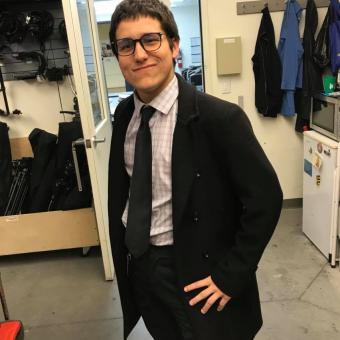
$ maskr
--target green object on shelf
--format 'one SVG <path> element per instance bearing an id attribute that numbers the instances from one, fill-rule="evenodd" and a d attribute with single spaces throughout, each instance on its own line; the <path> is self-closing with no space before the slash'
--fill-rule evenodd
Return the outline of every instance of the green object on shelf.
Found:
<path id="1" fill-rule="evenodd" d="M 335 77 L 331 75 L 326 75 L 324 76 L 323 77 L 323 81 L 324 93 L 327 94 L 335 91 L 336 77 Z"/>

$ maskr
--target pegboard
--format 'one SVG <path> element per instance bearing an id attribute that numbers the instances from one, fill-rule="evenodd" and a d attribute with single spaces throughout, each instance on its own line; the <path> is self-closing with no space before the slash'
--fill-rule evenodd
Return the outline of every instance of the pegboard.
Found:
<path id="1" fill-rule="evenodd" d="M 42 52 L 40 48 L 40 43 L 32 36 L 26 33 L 24 40 L 20 43 L 8 43 L 4 37 L 0 37 L 0 63 L 4 81 L 15 80 L 33 75 L 37 72 L 39 65 L 38 61 L 33 59 L 20 60 L 16 58 L 17 53 L 22 52 L 38 52 L 44 55 L 48 68 L 56 67 L 63 68 L 65 64 L 71 74 L 71 62 L 69 57 L 67 40 L 66 42 L 59 33 L 59 24 L 64 18 L 64 16 L 61 2 L 53 0 L 41 1 L 19 1 L 21 0 L 3 1 L 0 0 L 1 7 L 1 11 L 12 11 L 16 13 L 21 12 L 26 13 L 37 10 L 45 10 L 51 13 L 54 19 L 54 25 L 52 33 L 44 44 L 45 50 Z"/>
<path id="2" fill-rule="evenodd" d="M 272 12 L 284 11 L 286 7 L 286 0 L 263 0 L 261 1 L 247 1 L 237 2 L 237 15 L 253 14 L 260 13 L 263 9 L 266 3 L 271 13 Z M 315 0 L 316 7 L 329 7 L 330 1 L 328 0 Z M 301 7 L 305 9 L 307 4 L 307 0 L 299 0 L 298 2 Z"/>

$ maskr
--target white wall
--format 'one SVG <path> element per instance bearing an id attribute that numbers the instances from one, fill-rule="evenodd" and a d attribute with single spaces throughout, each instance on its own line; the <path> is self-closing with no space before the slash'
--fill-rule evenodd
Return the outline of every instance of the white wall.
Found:
<path id="1" fill-rule="evenodd" d="M 39 83 L 33 79 L 28 81 L 11 81 L 5 82 L 7 96 L 10 110 L 19 109 L 24 113 L 18 116 L 12 114 L 7 117 L 0 116 L 0 120 L 6 123 L 10 128 L 9 133 L 11 138 L 27 137 L 34 128 L 39 128 L 55 134 L 58 132 L 58 123 L 65 120 L 68 121 L 73 117 L 67 115 L 63 116 L 59 112 L 61 108 L 57 86 L 55 82 L 49 82 Z M 73 94 L 68 82 L 65 80 L 60 85 L 60 94 L 63 110 L 73 110 Z M 0 108 L 5 109 L 2 95 L 0 95 Z"/>
<path id="2" fill-rule="evenodd" d="M 257 113 L 255 105 L 255 86 L 251 58 L 254 52 L 255 44 L 262 14 L 243 15 L 237 16 L 235 0 L 222 1 L 218 0 L 201 0 L 202 6 L 203 40 L 206 92 L 237 104 L 239 96 L 244 96 L 244 109 L 251 121 L 259 141 L 276 170 L 283 189 L 285 199 L 302 198 L 302 178 L 303 142 L 302 135 L 295 132 L 295 118 L 286 118 L 280 115 L 277 119 L 265 118 Z M 243 70 L 241 75 L 228 77 L 218 77 L 216 71 L 216 52 L 215 39 L 230 36 L 241 36 L 242 44 L 242 58 Z M 277 42 L 279 37 L 283 15 L 283 12 L 274 12 L 272 16 Z M 327 9 L 319 9 L 319 27 L 320 27 Z M 230 93 L 223 94 L 223 87 L 230 87 Z M 304 28 L 304 18 L 301 23 L 301 32 Z M 251 168 L 248 175 L 251 176 Z"/>
<path id="3" fill-rule="evenodd" d="M 199 11 L 198 6 L 186 6 L 182 7 L 172 7 L 171 10 L 173 14 L 179 29 L 179 34 L 181 39 L 180 44 L 183 60 L 183 66 L 184 68 L 192 65 L 191 56 L 191 43 L 190 38 L 195 37 L 200 37 L 200 30 Z"/>

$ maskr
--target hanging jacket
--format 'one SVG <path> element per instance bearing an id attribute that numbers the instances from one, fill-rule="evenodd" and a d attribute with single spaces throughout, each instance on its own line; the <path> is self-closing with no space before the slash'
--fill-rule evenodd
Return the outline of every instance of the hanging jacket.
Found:
<path id="1" fill-rule="evenodd" d="M 263 15 L 258 33 L 255 49 L 255 52 L 252 58 L 255 81 L 255 104 L 259 113 L 261 113 L 267 117 L 276 117 L 281 109 L 282 101 L 281 78 L 281 71 L 282 73 L 281 63 L 276 46 L 274 28 L 268 8 L 266 6 L 262 11 Z"/>
<path id="2" fill-rule="evenodd" d="M 302 88 L 302 70 L 303 64 L 302 59 L 303 53 L 303 49 L 299 33 L 299 25 L 302 9 L 296 0 L 288 0 L 286 7 L 282 24 L 279 44 L 278 49 L 282 65 L 282 77 L 281 88 L 283 91 L 283 101 L 281 111 L 282 114 L 286 116 L 293 116 L 295 112 L 294 95 L 296 88 Z"/>
<path id="3" fill-rule="evenodd" d="M 340 4 L 338 0 L 331 0 L 331 4 L 329 30 L 330 55 L 331 57 L 331 66 L 333 74 L 336 75 L 340 66 Z"/>
<path id="4" fill-rule="evenodd" d="M 311 99 L 314 94 L 321 93 L 323 89 L 321 69 L 314 63 L 313 55 L 315 48 L 315 34 L 318 24 L 318 15 L 316 6 L 314 0 L 308 0 L 306 8 L 305 26 L 303 38 L 303 47 L 304 51 L 303 60 L 303 74 L 302 89 L 296 91 L 295 102 L 297 115 L 296 130 L 302 132 L 303 130 L 303 126 L 309 125 L 309 119 L 311 108 Z"/>
<path id="5" fill-rule="evenodd" d="M 33 129 L 28 138 L 30 142 L 34 156 L 31 175 L 29 192 L 22 210 L 23 213 L 31 213 L 47 211 L 50 200 L 52 189 L 52 185 L 55 179 L 55 153 L 57 138 L 57 136 L 41 129 L 37 128 Z"/>
<path id="6" fill-rule="evenodd" d="M 11 178 L 12 162 L 10 144 L 8 129 L 7 123 L 0 122 L 0 217 L 4 214 L 5 210 L 8 200 L 8 195 L 10 190 L 11 182 Z"/>

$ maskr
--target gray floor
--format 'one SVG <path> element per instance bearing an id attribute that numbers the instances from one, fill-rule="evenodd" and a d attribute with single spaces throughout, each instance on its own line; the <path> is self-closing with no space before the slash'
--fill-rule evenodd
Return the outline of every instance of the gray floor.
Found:
<path id="1" fill-rule="evenodd" d="M 101 260 L 95 248 L 88 257 L 81 257 L 79 250 L 4 257 L 0 257 L 0 268 L 11 317 L 23 320 L 26 330 L 24 339 L 33 340 L 91 340 L 122 340 L 122 321 L 116 282 L 104 282 Z M 260 263 L 258 274 L 264 320 L 264 326 L 255 340 L 340 340 L 340 272 L 338 267 L 334 269 L 330 268 L 326 260 L 301 232 L 301 209 L 285 209 L 282 214 L 278 228 Z M 152 340 L 141 321 L 128 340 Z"/>

